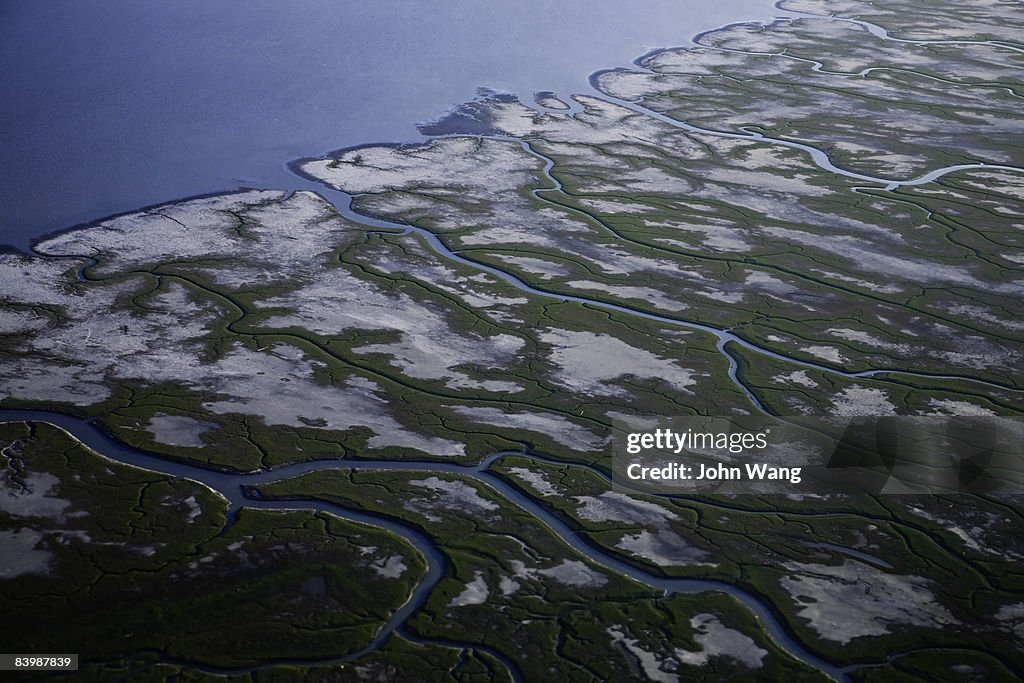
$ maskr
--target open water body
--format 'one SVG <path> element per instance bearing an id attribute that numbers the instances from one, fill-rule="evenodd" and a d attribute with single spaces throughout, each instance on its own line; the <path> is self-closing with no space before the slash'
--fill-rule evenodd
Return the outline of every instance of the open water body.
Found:
<path id="1" fill-rule="evenodd" d="M 202 193 L 231 190 L 241 186 L 288 187 L 295 181 L 284 165 L 290 160 L 362 143 L 420 141 L 415 124 L 441 116 L 451 107 L 473 98 L 480 87 L 518 94 L 527 102 L 536 91 L 553 91 L 562 96 L 592 91 L 586 77 L 595 70 L 625 65 L 652 48 L 687 44 L 696 33 L 735 21 L 764 21 L 782 13 L 768 0 L 638 0 L 627 3 L 604 0 L 524 0 L 514 3 L 483 3 L 451 0 L 344 2 L 329 0 L 221 0 L 217 2 L 136 0 L 0 0 L 0 242 L 25 249 L 35 237 L 113 214 Z"/>

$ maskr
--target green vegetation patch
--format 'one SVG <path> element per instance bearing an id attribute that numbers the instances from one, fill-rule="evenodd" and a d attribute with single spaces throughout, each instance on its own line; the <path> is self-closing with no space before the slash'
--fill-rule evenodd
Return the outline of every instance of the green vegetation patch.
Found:
<path id="1" fill-rule="evenodd" d="M 21 652 L 79 652 L 84 663 L 115 662 L 147 650 L 162 651 L 169 657 L 217 667 L 239 667 L 277 659 L 330 659 L 367 646 L 425 573 L 424 560 L 415 549 L 391 533 L 308 510 L 270 511 L 245 508 L 228 524 L 226 501 L 202 485 L 117 464 L 91 451 L 56 427 L 35 422 L 0 424 L 3 505 L 0 509 L 0 532 L 5 538 L 5 580 L 0 583 L 0 616 L 8 648 Z"/>

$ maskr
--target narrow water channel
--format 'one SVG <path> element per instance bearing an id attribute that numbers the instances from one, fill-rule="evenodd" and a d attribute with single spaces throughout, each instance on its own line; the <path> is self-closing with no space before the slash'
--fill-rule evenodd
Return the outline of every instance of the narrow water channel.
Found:
<path id="1" fill-rule="evenodd" d="M 330 502 L 309 499 L 269 500 L 250 494 L 250 487 L 313 472 L 343 467 L 370 471 L 383 470 L 416 473 L 448 473 L 470 478 L 489 487 L 512 504 L 534 516 L 566 544 L 605 570 L 669 594 L 716 592 L 729 594 L 756 616 L 774 643 L 790 655 L 838 681 L 847 681 L 849 672 L 871 664 L 840 666 L 809 651 L 792 633 L 776 607 L 762 597 L 720 580 L 666 577 L 653 574 L 585 541 L 560 518 L 492 472 L 491 466 L 506 455 L 525 455 L 520 452 L 494 453 L 475 466 L 425 461 L 379 461 L 328 460 L 308 462 L 244 474 L 220 472 L 168 459 L 133 448 L 111 437 L 90 421 L 51 411 L 0 409 L 0 421 L 35 421 L 55 424 L 95 451 L 118 462 L 151 471 L 202 483 L 226 498 L 231 517 L 242 507 L 261 509 L 312 509 L 331 513 L 348 520 L 389 530 L 397 534 L 418 549 L 427 561 L 428 571 L 408 602 L 397 611 L 369 647 L 336 661 L 350 661 L 379 648 L 400 628 L 403 636 L 416 638 L 402 628 L 412 615 L 423 606 L 449 566 L 448 560 L 432 539 L 421 532 L 397 520 L 381 515 L 353 510 Z M 518 676 L 514 663 L 506 662 L 514 678 Z M 460 646 L 468 649 L 488 649 L 467 643 Z M 498 653 L 489 652 L 503 661 L 507 659 Z"/>

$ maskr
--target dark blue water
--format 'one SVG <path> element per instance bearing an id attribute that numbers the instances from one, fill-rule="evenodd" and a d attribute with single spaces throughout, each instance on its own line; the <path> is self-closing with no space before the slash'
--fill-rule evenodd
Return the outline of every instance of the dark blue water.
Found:
<path id="1" fill-rule="evenodd" d="M 364 2 L 248 0 L 160 0 L 0 0 L 0 242 L 25 247 L 36 236 L 115 213 L 196 194 L 252 186 L 282 186 L 286 161 L 364 142 L 418 140 L 416 124 L 443 114 L 449 107 L 472 98 L 480 86 L 530 97 L 535 91 L 550 90 L 563 95 L 588 91 L 587 76 L 597 69 L 626 64 L 651 48 L 685 44 L 697 32 L 739 20 L 765 20 L 778 13 L 769 0 L 636 0 L 627 3 L 602 0 L 530 0 L 511 3 L 458 2 L 437 0 Z"/>

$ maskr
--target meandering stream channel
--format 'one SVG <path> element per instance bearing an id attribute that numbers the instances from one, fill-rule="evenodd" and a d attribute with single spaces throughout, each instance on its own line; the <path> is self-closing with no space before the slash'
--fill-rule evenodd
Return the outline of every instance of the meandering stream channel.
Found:
<path id="1" fill-rule="evenodd" d="M 756 616 L 774 643 L 790 655 L 838 681 L 848 680 L 849 673 L 864 666 L 875 666 L 877 662 L 843 667 L 814 654 L 793 636 L 776 607 L 763 598 L 723 581 L 658 576 L 586 542 L 567 524 L 543 506 L 492 472 L 492 465 L 507 455 L 525 455 L 517 451 L 492 454 L 476 465 L 467 466 L 441 462 L 377 460 L 326 460 L 307 462 L 244 474 L 226 473 L 167 459 L 129 446 L 111 437 L 92 422 L 53 411 L 0 409 L 0 421 L 32 421 L 47 422 L 58 426 L 95 451 L 118 462 L 150 471 L 199 482 L 223 496 L 229 506 L 229 521 L 242 506 L 260 509 L 311 509 L 327 512 L 351 521 L 386 529 L 395 533 L 417 548 L 427 561 L 428 570 L 408 601 L 398 609 L 369 646 L 337 660 L 305 662 L 309 664 L 353 661 L 380 647 L 396 632 L 411 640 L 486 652 L 505 664 L 514 680 L 522 680 L 513 661 L 485 646 L 420 638 L 403 628 L 408 619 L 425 604 L 432 591 L 450 568 L 450 562 L 432 539 L 420 531 L 397 520 L 382 515 L 358 511 L 319 499 L 269 500 L 254 494 L 251 487 L 313 472 L 343 467 L 370 471 L 385 470 L 415 473 L 448 473 L 470 478 L 488 487 L 510 502 L 538 519 L 567 545 L 605 570 L 667 593 L 700 593 L 712 591 L 726 593 L 740 602 Z M 229 671 L 187 662 L 188 666 L 217 673 L 249 671 L 272 666 L 282 662 L 269 662 L 257 667 Z"/>

